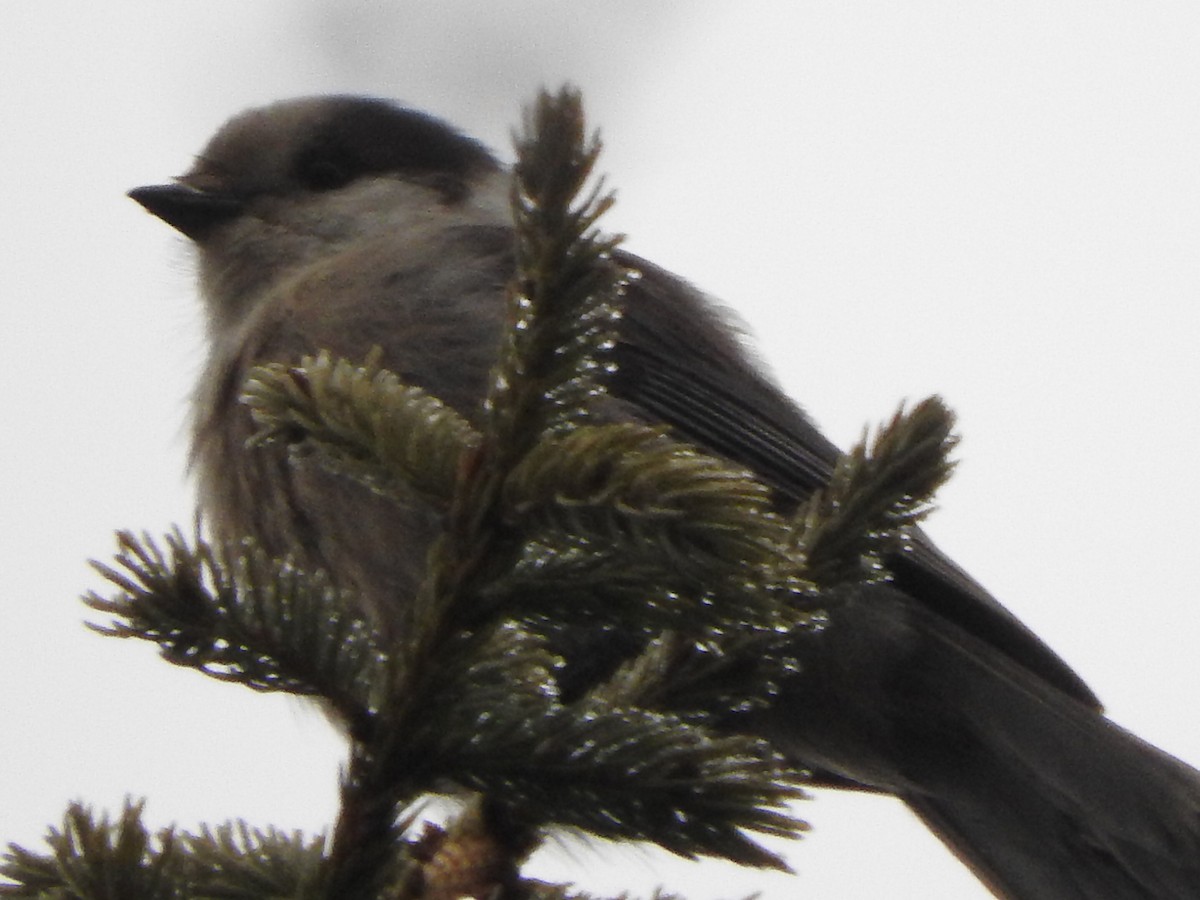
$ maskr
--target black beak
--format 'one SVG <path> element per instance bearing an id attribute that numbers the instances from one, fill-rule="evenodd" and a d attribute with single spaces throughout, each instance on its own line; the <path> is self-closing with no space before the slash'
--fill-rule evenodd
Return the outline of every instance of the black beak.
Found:
<path id="1" fill-rule="evenodd" d="M 165 184 L 139 187 L 128 192 L 128 196 L 154 215 L 173 227 L 192 240 L 200 241 L 216 227 L 239 216 L 245 207 L 242 198 L 227 194 L 202 191 L 180 184 Z"/>

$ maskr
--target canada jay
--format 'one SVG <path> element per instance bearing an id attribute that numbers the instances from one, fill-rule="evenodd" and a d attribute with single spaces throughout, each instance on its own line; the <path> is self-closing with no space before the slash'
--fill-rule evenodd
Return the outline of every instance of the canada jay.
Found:
<path id="1" fill-rule="evenodd" d="M 503 292 L 513 267 L 508 173 L 485 147 L 434 118 L 374 98 L 324 97 L 283 102 L 240 114 L 217 132 L 189 172 L 172 184 L 138 188 L 130 196 L 195 242 L 207 318 L 209 355 L 196 397 L 193 450 L 204 518 L 220 538 L 252 534 L 267 550 L 325 570 L 366 599 L 366 613 L 386 636 L 397 599 L 412 595 L 437 518 L 431 511 L 404 511 L 314 463 L 289 464 L 283 449 L 245 447 L 253 425 L 237 397 L 250 366 L 270 361 L 293 362 L 322 348 L 355 361 L 381 346 L 383 365 L 471 416 L 480 405 L 503 326 Z M 1016 898 L 1200 898 L 1200 774 L 1105 719 L 1094 695 L 1060 658 L 920 535 L 912 552 L 889 559 L 895 581 L 859 589 L 835 610 L 829 627 L 803 651 L 803 671 L 771 709 L 755 714 L 750 726 L 826 783 L 898 794 L 998 896 Z M 753 363 L 717 307 L 686 282 L 644 261 L 625 257 L 642 275 L 627 292 L 612 393 L 632 414 L 667 423 L 682 437 L 751 469 L 792 507 L 828 479 L 838 451 Z"/>

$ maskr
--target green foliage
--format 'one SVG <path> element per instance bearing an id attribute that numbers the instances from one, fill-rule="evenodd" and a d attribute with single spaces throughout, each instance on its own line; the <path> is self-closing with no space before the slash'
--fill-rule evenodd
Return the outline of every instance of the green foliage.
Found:
<path id="1" fill-rule="evenodd" d="M 577 203 L 602 148 L 597 135 L 586 136 L 582 104 L 576 91 L 564 88 L 556 97 L 543 93 L 525 117 L 524 133 L 517 137 L 512 197 L 516 235 L 517 277 L 509 292 L 509 328 L 487 407 L 493 412 L 497 445 L 516 457 L 527 450 L 524 440 L 584 417 L 593 398 L 604 389 L 605 356 L 615 344 L 620 297 L 625 284 L 637 274 L 616 265 L 610 257 L 622 238 L 600 235 L 594 224 L 614 204 L 613 194 L 604 192 L 602 181 Z"/>
<path id="2" fill-rule="evenodd" d="M 682 570 L 696 569 L 699 576 L 724 578 L 740 565 L 752 571 L 785 563 L 781 524 L 772 516 L 770 490 L 745 471 L 667 436 L 665 429 L 630 423 L 579 427 L 566 434 L 546 434 L 512 470 L 504 482 L 505 517 L 533 533 L 570 534 L 578 540 L 627 548 L 651 542 L 650 554 L 663 557 L 666 567 Z"/>
<path id="3" fill-rule="evenodd" d="M 355 479 L 378 492 L 403 500 L 413 496 L 442 508 L 450 503 L 459 464 L 478 442 L 478 435 L 461 416 L 422 389 L 402 383 L 395 375 L 379 368 L 374 358 L 359 367 L 324 352 L 303 358 L 299 367 L 274 364 L 258 367 L 247 381 L 242 397 L 260 428 L 253 443 L 285 442 L 293 453 L 313 450 L 328 469 Z"/>
<path id="4" fill-rule="evenodd" d="M 193 886 L 191 896 L 227 900 L 254 900 L 265 897 L 285 897 L 306 900 L 325 896 L 323 879 L 324 875 L 325 841 L 323 836 L 308 838 L 298 832 L 287 834 L 272 828 L 264 830 L 252 829 L 241 821 L 212 828 L 204 827 L 199 834 L 179 833 L 180 841 L 189 851 L 188 865 Z"/>
<path id="5" fill-rule="evenodd" d="M 97 820 L 89 810 L 77 803 L 69 807 L 61 828 L 51 828 L 47 836 L 50 853 L 40 856 L 12 846 L 0 871 L 12 883 L 0 886 L 0 894 L 13 897 L 64 900 L 119 900 L 135 897 L 150 900 L 178 900 L 190 896 L 182 890 L 184 861 L 175 834 L 169 828 L 152 837 L 141 822 L 142 804 L 127 803 L 119 819 L 111 823 L 106 815 Z"/>
<path id="6" fill-rule="evenodd" d="M 920 401 L 907 415 L 901 407 L 890 421 L 881 427 L 869 447 L 866 431 L 861 441 L 839 459 L 828 487 L 814 494 L 799 512 L 795 546 L 804 559 L 807 576 L 823 588 L 845 583 L 882 580 L 887 574 L 882 558 L 886 552 L 900 549 L 910 530 L 930 511 L 933 494 L 949 478 L 954 465 L 948 458 L 958 441 L 953 432 L 954 416 L 937 396 Z"/>
<path id="7" fill-rule="evenodd" d="M 791 518 L 773 511 L 770 490 L 747 472 L 645 425 L 594 423 L 588 413 L 604 390 L 624 286 L 634 276 L 611 259 L 618 239 L 599 235 L 595 222 L 613 203 L 599 186 L 577 202 L 596 162 L 600 142 L 586 137 L 579 96 L 541 96 L 519 141 L 513 195 L 518 271 L 507 295 L 511 322 L 479 428 L 369 359 L 360 364 L 319 354 L 294 365 L 255 369 L 243 393 L 259 429 L 254 442 L 282 444 L 403 503 L 418 500 L 444 512 L 445 532 L 436 540 L 407 632 L 396 646 L 383 646 L 329 577 L 265 555 L 251 540 L 218 548 L 175 531 L 160 542 L 121 532 L 115 562 L 97 566 L 117 592 L 86 597 L 89 607 L 112 618 L 97 631 L 154 642 L 168 661 L 253 688 L 316 697 L 344 728 L 350 747 L 338 819 L 328 840 L 228 824 L 190 834 L 147 834 L 133 805 L 113 824 L 75 805 L 43 857 L 12 847 L 3 869 L 5 895 L 44 898 L 362 898 L 468 894 L 475 884 L 502 897 L 568 897 L 565 889 L 520 880 L 520 865 L 548 827 L 565 826 L 608 838 L 652 842 L 684 857 L 717 856 L 745 865 L 785 867 L 754 835 L 798 836 L 806 826 L 786 810 L 804 780 L 761 739 L 716 731 L 717 720 L 768 703 L 798 666 L 793 634 L 821 622 L 822 588 L 879 577 L 881 556 L 919 519 L 948 470 L 951 416 L 935 399 L 895 417 L 872 443 L 846 455 L 829 487 Z M 585 685 L 563 690 L 569 647 L 619 633 L 635 648 Z M 425 794 L 449 789 L 475 801 L 445 832 L 412 839 L 413 806 Z"/>
<path id="8" fill-rule="evenodd" d="M 96 563 L 96 568 L 122 592 L 110 599 L 91 593 L 84 600 L 92 609 L 115 616 L 111 624 L 90 627 L 111 636 L 149 640 L 160 646 L 163 657 L 172 663 L 196 669 L 221 680 L 234 681 L 260 691 L 278 691 L 320 697 L 348 723 L 362 722 L 377 705 L 386 655 L 367 626 L 353 612 L 353 602 L 333 588 L 324 572 L 304 572 L 285 560 L 271 559 L 248 538 L 238 546 L 213 548 L 198 538 L 192 547 L 178 530 L 167 536 L 165 553 L 150 537 L 139 540 L 129 532 L 119 532 L 116 568 Z"/>

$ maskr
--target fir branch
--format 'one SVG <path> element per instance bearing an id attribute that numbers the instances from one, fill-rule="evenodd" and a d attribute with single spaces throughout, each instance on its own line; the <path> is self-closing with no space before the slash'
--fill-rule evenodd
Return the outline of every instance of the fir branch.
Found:
<path id="1" fill-rule="evenodd" d="M 191 898 L 219 900 L 261 900 L 265 898 L 288 898 L 292 900 L 319 900 L 325 896 L 324 871 L 326 839 L 321 835 L 307 839 L 301 832 L 285 833 L 273 828 L 265 830 L 253 829 L 241 821 L 212 828 L 204 826 L 199 834 L 180 833 L 181 842 L 188 851 L 187 864 L 191 875 L 192 891 Z"/>
<path id="2" fill-rule="evenodd" d="M 11 844 L 0 871 L 11 882 L 0 886 L 0 896 L 46 900 L 261 900 L 286 897 L 290 900 L 317 900 L 323 896 L 324 837 L 306 839 L 299 831 L 288 836 L 274 829 L 258 831 L 241 822 L 227 824 L 192 835 L 169 827 L 152 836 L 141 820 L 144 802 L 127 802 L 118 821 L 112 822 L 78 803 L 70 805 L 61 829 L 50 829 L 46 839 L 50 852 L 41 856 Z"/>
<path id="3" fill-rule="evenodd" d="M 497 387 L 491 399 L 501 432 L 519 457 L 524 449 L 522 434 L 538 434 L 545 428 L 558 428 L 585 416 L 595 396 L 603 391 L 609 351 L 615 346 L 620 300 L 624 285 L 638 274 L 613 262 L 612 254 L 623 238 L 601 235 L 594 225 L 616 202 L 613 194 L 605 191 L 602 178 L 587 195 L 582 195 L 602 148 L 597 133 L 587 137 L 581 98 L 577 90 L 564 87 L 556 96 L 543 92 L 525 116 L 523 134 L 517 136 L 512 201 L 516 234 L 517 278 L 508 290 L 512 325 L 498 365 Z"/>
<path id="4" fill-rule="evenodd" d="M 806 622 L 818 600 L 808 583 L 771 570 L 691 566 L 685 557 L 668 558 L 658 545 L 628 540 L 618 546 L 594 542 L 551 543 L 562 535 L 550 535 L 527 545 L 511 570 L 480 589 L 481 608 L 503 607 L 541 633 L 555 636 L 551 643 L 558 644 L 558 637 L 574 629 L 584 635 L 596 629 L 618 628 L 645 642 L 664 630 L 680 628 L 696 634 L 707 630 L 727 631 L 732 628 L 786 630 Z"/>
<path id="5" fill-rule="evenodd" d="M 624 283 L 634 275 L 612 262 L 611 255 L 621 238 L 600 236 L 594 225 L 615 201 L 599 183 L 585 198 L 577 200 L 592 172 L 602 146 L 597 136 L 586 137 L 582 103 L 578 91 L 564 89 L 554 96 L 543 92 L 525 118 L 523 134 L 517 137 L 512 198 L 515 231 L 517 274 L 507 291 L 509 323 L 487 405 L 497 449 L 508 460 L 520 459 L 544 429 L 561 427 L 585 414 L 593 398 L 603 391 L 608 352 L 615 346 L 620 297 Z"/>
<path id="6" fill-rule="evenodd" d="M 588 693 L 588 701 L 671 712 L 695 724 L 718 725 L 735 715 L 766 707 L 778 696 L 784 680 L 798 673 L 803 665 L 797 655 L 796 631 L 822 628 L 824 614 L 818 610 L 802 618 L 792 630 L 741 628 L 731 632 L 700 635 L 667 632 L 652 640 L 640 654 L 626 661 L 606 680 L 594 686 Z"/>
<path id="7" fill-rule="evenodd" d="M 705 456 L 668 447 L 659 433 L 642 447 L 611 448 L 589 477 L 573 486 L 567 466 L 538 481 L 537 465 L 552 465 L 545 434 L 566 429 L 556 406 L 570 395 L 577 406 L 597 388 L 594 378 L 608 339 L 601 323 L 610 322 L 620 273 L 606 259 L 614 243 L 596 238 L 592 226 L 611 198 L 570 205 L 594 163 L 597 144 L 584 145 L 578 96 L 543 97 L 530 126 L 540 132 L 518 148 L 516 207 L 519 273 L 509 298 L 513 313 L 508 343 L 501 354 L 479 444 L 463 461 L 445 532 L 430 554 L 430 570 L 417 598 L 400 674 L 406 679 L 366 740 L 356 742 L 343 788 L 343 810 L 333 840 L 331 892 L 340 897 L 368 896 L 386 882 L 382 871 L 398 840 L 388 815 L 420 790 L 448 781 L 481 793 L 526 831 L 557 822 L 612 837 L 653 841 L 681 855 L 713 854 L 749 864 L 783 866 L 746 833 L 795 834 L 801 825 L 781 808 L 800 791 L 763 742 L 746 737 L 716 737 L 672 714 L 635 709 L 561 705 L 554 689 L 554 660 L 538 638 L 512 626 L 494 627 L 517 608 L 479 600 L 523 558 L 527 528 L 511 512 L 553 508 L 552 497 L 616 506 L 625 497 L 630 520 L 659 513 L 677 529 L 695 529 L 669 565 L 694 568 L 693 551 L 700 548 L 735 572 L 728 579 L 754 580 L 755 564 L 780 560 L 763 491 Z M 661 457 L 672 478 L 656 502 L 623 456 L 635 459 L 641 449 L 640 465 Z M 506 495 L 506 486 L 523 484 L 540 490 Z M 606 496 L 604 484 L 615 475 L 628 476 Z M 607 434 L 612 445 L 634 433 L 617 429 Z M 545 455 L 513 475 L 539 447 Z M 680 523 L 687 514 L 717 524 Z M 551 529 L 579 524 L 546 518 Z M 729 522 L 750 528 L 749 539 Z"/>
<path id="8" fill-rule="evenodd" d="M 782 867 L 783 863 L 752 840 L 746 832 L 795 835 L 805 826 L 782 809 L 787 801 L 803 795 L 786 766 L 761 740 L 743 736 L 716 736 L 676 715 L 607 704 L 593 696 L 566 706 L 558 701 L 553 674 L 560 663 L 538 636 L 506 622 L 485 638 L 461 637 L 442 648 L 439 680 L 405 699 L 402 718 L 381 717 L 378 730 L 353 756 L 343 791 L 347 799 L 335 844 L 346 855 L 338 860 L 337 896 L 367 896 L 378 888 L 381 868 L 396 852 L 400 832 L 388 828 L 389 812 L 417 793 L 450 783 L 478 792 L 504 811 L 510 834 L 532 834 L 551 825 L 574 827 L 608 838 L 651 841 L 682 856 L 717 855 L 743 864 Z"/>
<path id="9" fill-rule="evenodd" d="M 134 897 L 144 900 L 193 900 L 184 887 L 186 882 L 182 857 L 174 831 L 167 828 L 152 836 L 140 819 L 144 803 L 127 801 L 119 819 L 112 823 L 106 814 L 97 819 L 89 808 L 75 802 L 68 808 L 60 829 L 50 828 L 46 840 L 51 853 L 39 856 L 12 844 L 0 867 L 0 873 L 11 882 L 0 886 L 0 896 L 46 900 L 127 900 Z"/>
<path id="10" fill-rule="evenodd" d="M 840 457 L 828 486 L 814 494 L 796 516 L 796 545 L 801 548 L 807 577 L 824 588 L 859 581 L 875 581 L 888 578 L 882 556 L 904 544 L 912 527 L 931 510 L 933 493 L 947 480 L 954 466 L 949 456 L 959 439 L 953 434 L 954 416 L 938 397 L 922 400 L 907 414 L 902 406 L 891 420 L 880 428 L 870 443 L 866 434 L 856 446 Z"/>
<path id="11" fill-rule="evenodd" d="M 383 762 L 384 753 L 371 741 L 357 741 L 352 744 L 349 761 L 341 783 L 339 813 L 332 837 L 324 897 L 339 900 L 371 900 L 384 895 L 388 884 L 404 883 L 406 874 L 406 856 L 402 828 L 397 822 L 397 812 L 405 798 L 399 795 L 394 782 L 387 781 L 379 774 L 387 769 Z"/>
<path id="12" fill-rule="evenodd" d="M 449 502 L 460 462 L 479 441 L 478 433 L 458 413 L 420 388 L 405 384 L 394 374 L 378 367 L 375 355 L 360 367 L 322 351 L 318 356 L 305 356 L 298 367 L 275 364 L 254 367 L 243 389 L 242 400 L 249 408 L 258 428 L 252 443 L 286 442 L 294 453 L 315 452 L 326 469 L 350 476 L 379 493 L 403 499 L 415 494 L 425 501 L 444 508 Z"/>
<path id="13" fill-rule="evenodd" d="M 647 640 L 663 630 L 678 627 L 716 627 L 729 623 L 732 610 L 750 610 L 746 619 L 761 622 L 771 618 L 777 607 L 752 585 L 743 591 L 728 583 L 703 584 L 699 573 L 670 565 L 654 547 L 635 546 L 630 542 L 618 548 L 575 541 L 557 546 L 550 542 L 562 535 L 527 544 L 512 570 L 483 587 L 478 595 L 485 605 L 503 607 L 542 633 L 620 627 Z"/>
<path id="14" fill-rule="evenodd" d="M 177 529 L 166 537 L 165 553 L 148 535 L 139 540 L 129 532 L 118 533 L 119 550 L 113 567 L 93 561 L 94 567 L 121 592 L 108 600 L 93 592 L 83 599 L 90 608 L 116 617 L 107 625 L 88 624 L 101 634 L 157 642 L 165 659 L 174 664 L 194 668 L 216 679 L 238 682 L 255 690 L 321 696 L 349 727 L 362 724 L 378 705 L 386 667 L 384 655 L 367 625 L 354 614 L 353 600 L 333 588 L 324 573 L 303 571 L 286 562 L 274 561 L 248 540 L 237 546 L 215 549 L 198 538 L 192 547 Z"/>
<path id="15" fill-rule="evenodd" d="M 623 550 L 641 548 L 682 570 L 696 571 L 701 578 L 783 567 L 788 526 L 770 512 L 770 490 L 744 470 L 668 437 L 663 429 L 631 423 L 598 426 L 582 426 L 564 434 L 546 434 L 514 468 L 504 484 L 505 518 L 534 533 L 570 533 L 583 543 L 596 542 Z"/>
<path id="16" fill-rule="evenodd" d="M 526 135 L 518 141 L 512 201 L 516 236 L 517 274 L 508 289 L 509 326 L 493 375 L 479 443 L 462 464 L 444 535 L 430 554 L 430 567 L 413 615 L 427 647 L 439 645 L 439 632 L 479 621 L 478 595 L 489 583 L 511 569 L 521 555 L 524 538 L 505 524 L 501 492 L 510 472 L 548 428 L 561 427 L 573 417 L 560 414 L 562 403 L 581 410 L 586 398 L 601 390 L 602 358 L 615 340 L 616 303 L 625 274 L 608 259 L 617 240 L 599 237 L 593 226 L 611 204 L 612 197 L 600 197 L 599 188 L 577 206 L 572 203 L 591 173 L 600 148 L 598 140 L 585 141 L 581 98 L 576 91 L 564 90 L 553 97 L 543 91 L 532 114 L 526 116 Z"/>
<path id="17" fill-rule="evenodd" d="M 660 429 L 633 423 L 596 426 L 581 425 L 563 434 L 547 434 L 508 475 L 503 494 L 507 524 L 530 537 L 510 571 L 480 590 L 482 598 L 507 601 L 515 616 L 558 619 L 563 626 L 614 623 L 633 629 L 635 622 L 650 633 L 683 626 L 695 630 L 730 626 L 789 628 L 803 616 L 801 598 L 810 588 L 785 550 L 791 525 L 770 511 L 770 490 L 738 467 L 670 438 Z"/>
<path id="18" fill-rule="evenodd" d="M 783 760 L 773 755 L 764 741 L 742 736 L 717 736 L 678 717 L 635 708 L 595 710 L 560 707 L 517 729 L 487 734 L 504 726 L 484 721 L 479 745 L 447 745 L 457 781 L 499 799 L 524 823 L 573 827 L 610 839 L 649 841 L 688 859 L 707 854 L 747 865 L 786 868 L 781 860 L 758 845 L 746 832 L 794 836 L 805 826 L 783 810 L 787 802 L 805 795 L 790 778 Z"/>
<path id="19" fill-rule="evenodd" d="M 715 736 L 675 715 L 600 703 L 594 695 L 574 704 L 560 705 L 546 670 L 554 662 L 534 636 L 507 624 L 492 637 L 493 647 L 480 647 L 476 661 L 425 698 L 426 711 L 417 719 L 422 733 L 417 747 L 409 749 L 409 767 L 436 766 L 440 775 L 499 802 L 512 820 L 531 830 L 553 825 L 576 827 L 607 838 L 650 841 L 682 856 L 714 855 L 747 865 L 782 867 L 784 863 L 752 841 L 744 831 L 793 836 L 806 826 L 782 810 L 785 802 L 804 795 L 784 762 L 760 739 L 743 736 Z"/>
<path id="20" fill-rule="evenodd" d="M 457 781 L 456 755 L 445 748 L 471 746 L 486 755 L 491 747 L 481 722 L 502 721 L 515 729 L 541 716 L 554 701 L 552 672 L 558 663 L 537 637 L 509 623 L 502 623 L 489 634 L 458 633 L 429 652 L 423 665 L 404 668 L 423 683 L 399 683 L 393 688 L 392 701 L 352 747 L 350 762 L 342 782 L 342 810 L 334 836 L 332 897 L 372 896 L 391 878 L 390 865 L 402 843 L 404 827 L 396 824 L 395 810 L 410 804 L 418 796 Z M 503 692 L 487 694 L 488 706 L 472 702 L 472 693 L 480 683 Z"/>

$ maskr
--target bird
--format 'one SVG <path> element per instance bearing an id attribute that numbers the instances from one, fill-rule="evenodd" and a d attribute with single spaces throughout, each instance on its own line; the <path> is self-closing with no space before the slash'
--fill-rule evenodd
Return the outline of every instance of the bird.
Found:
<path id="1" fill-rule="evenodd" d="M 206 318 L 207 358 L 194 397 L 191 456 L 203 519 L 219 539 L 252 535 L 266 551 L 324 571 L 363 600 L 364 614 L 385 640 L 396 637 L 397 607 L 423 577 L 426 552 L 439 527 L 438 512 L 415 504 L 398 506 L 311 461 L 272 447 L 246 447 L 255 425 L 237 397 L 252 366 L 273 362 L 292 364 L 317 351 L 360 360 L 377 347 L 382 365 L 471 418 L 478 414 L 505 325 L 504 292 L 514 270 L 509 170 L 487 146 L 432 115 L 377 97 L 330 95 L 285 100 L 237 114 L 216 132 L 184 176 L 129 191 L 133 200 L 192 241 Z M 738 727 L 762 735 L 819 784 L 897 795 L 997 897 L 1019 900 L 1120 900 L 1200 897 L 1200 772 L 1111 722 L 1081 676 L 919 531 L 908 548 L 887 558 L 891 581 L 847 588 L 819 636 L 806 639 L 801 670 L 769 707 L 742 716 Z M 619 249 L 615 258 L 640 275 L 626 287 L 610 391 L 621 415 L 667 426 L 678 437 L 746 468 L 770 487 L 780 508 L 792 510 L 828 482 L 840 452 L 758 364 L 728 310 L 683 279 Z"/>

